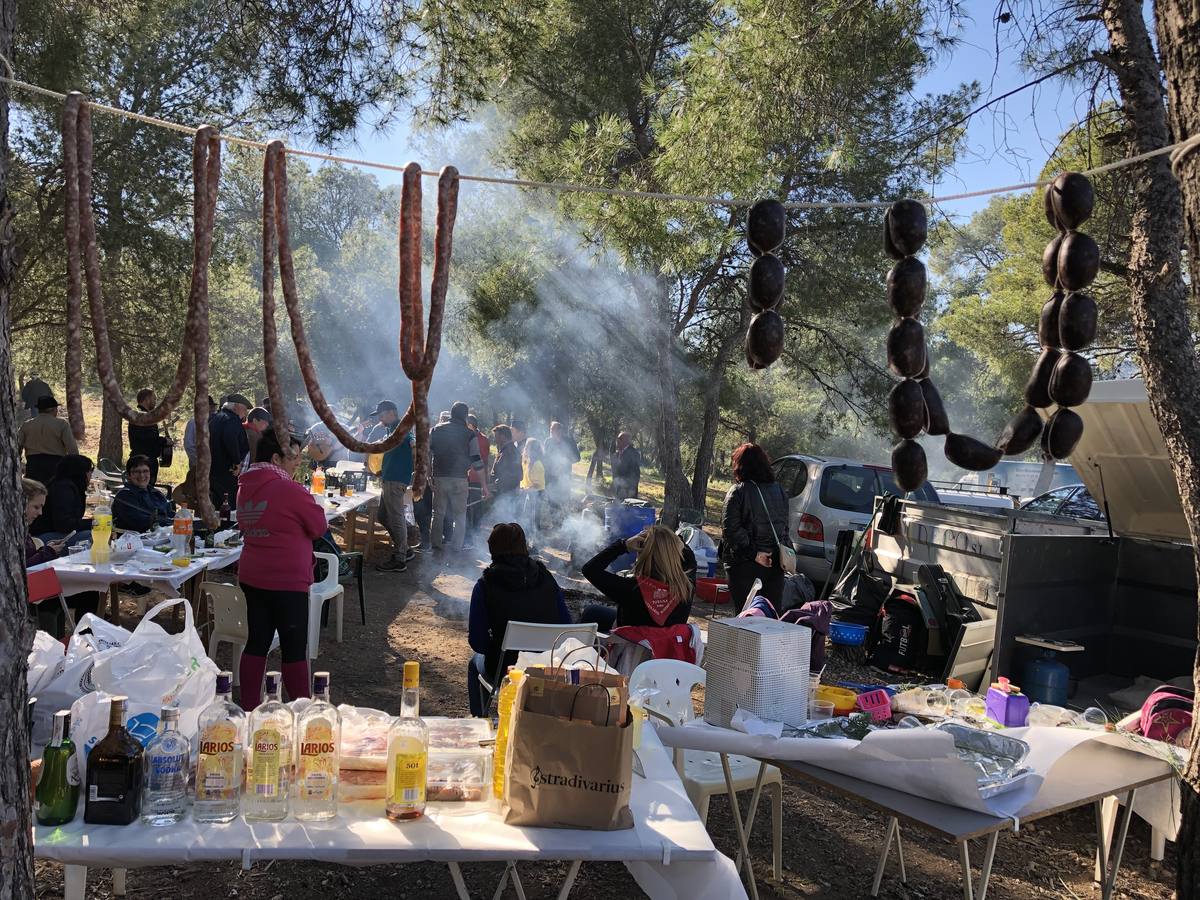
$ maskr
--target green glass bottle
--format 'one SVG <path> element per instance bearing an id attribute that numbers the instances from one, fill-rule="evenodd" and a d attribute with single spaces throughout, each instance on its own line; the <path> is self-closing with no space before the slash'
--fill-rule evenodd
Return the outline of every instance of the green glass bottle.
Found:
<path id="1" fill-rule="evenodd" d="M 70 822 L 76 815 L 80 789 L 80 785 L 73 758 L 75 747 L 69 736 L 70 712 L 63 709 L 55 714 L 51 741 L 44 750 L 42 772 L 36 792 L 36 817 L 39 824 L 49 826 L 59 826 Z"/>

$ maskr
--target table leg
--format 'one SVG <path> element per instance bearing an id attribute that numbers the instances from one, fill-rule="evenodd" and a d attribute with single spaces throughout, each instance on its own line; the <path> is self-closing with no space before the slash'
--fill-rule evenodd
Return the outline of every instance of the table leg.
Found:
<path id="1" fill-rule="evenodd" d="M 127 870 L 123 868 L 116 868 L 112 870 L 113 892 L 113 896 L 125 896 L 126 892 L 126 878 Z"/>
<path id="2" fill-rule="evenodd" d="M 356 545 L 359 510 L 355 508 L 344 515 L 344 537 L 345 549 L 348 551 L 353 551 Z"/>
<path id="3" fill-rule="evenodd" d="M 871 897 L 877 897 L 893 840 L 893 836 L 898 830 L 898 819 L 892 816 L 889 820 L 882 849 L 878 860 L 871 891 Z"/>
<path id="4" fill-rule="evenodd" d="M 989 836 L 978 890 L 978 900 L 986 900 L 987 891 L 996 848 L 999 837 L 999 831 L 995 831 Z"/>
<path id="5" fill-rule="evenodd" d="M 752 793 L 750 806 L 744 826 L 744 830 L 747 836 L 751 835 L 761 793 L 763 780 L 765 775 L 766 763 L 761 761 L 755 785 Z M 736 871 L 740 877 L 744 859 L 749 865 L 749 856 L 744 857 L 739 853 L 735 862 Z"/>
<path id="6" fill-rule="evenodd" d="M 470 900 L 470 895 L 466 887 L 459 864 L 455 860 L 447 863 L 459 900 Z"/>
<path id="7" fill-rule="evenodd" d="M 1164 860 L 1166 840 L 1165 833 L 1155 828 L 1151 828 L 1150 849 L 1149 853 L 1151 860 L 1160 862 Z"/>
<path id="8" fill-rule="evenodd" d="M 1106 880 L 1102 892 L 1102 900 L 1109 900 L 1113 895 L 1127 837 L 1130 821 L 1132 817 L 1134 800 L 1137 792 L 1136 788 L 1128 792 L 1124 802 L 1124 808 L 1121 812 L 1121 816 L 1111 863 L 1111 871 L 1106 874 Z"/>
<path id="9" fill-rule="evenodd" d="M 373 547 L 378 514 L 378 504 L 373 502 L 367 505 L 367 519 L 365 540 L 363 552 L 364 556 L 364 562 L 370 557 Z"/>
<path id="10" fill-rule="evenodd" d="M 119 587 L 115 582 L 109 586 L 108 621 L 120 627 Z"/>
<path id="11" fill-rule="evenodd" d="M 727 754 L 721 752 L 720 757 L 727 789 L 735 830 L 740 852 L 747 861 L 746 871 L 750 890 L 751 900 L 758 900 L 758 892 L 750 856 L 746 834 L 743 828 L 740 808 L 735 791 Z"/>
<path id="12" fill-rule="evenodd" d="M 907 884 L 907 877 L 900 828 L 897 820 L 897 825 L 895 833 L 896 844 L 902 884 Z"/>
<path id="13" fill-rule="evenodd" d="M 67 865 L 64 868 L 64 900 L 84 900 L 86 892 L 87 866 Z"/>
<path id="14" fill-rule="evenodd" d="M 973 888 L 972 884 L 973 878 L 971 870 L 969 852 L 968 842 L 965 840 L 959 842 L 961 867 L 962 869 L 962 880 L 964 900 L 973 900 Z"/>
<path id="15" fill-rule="evenodd" d="M 557 900 L 566 900 L 574 884 L 580 870 L 582 864 L 582 860 L 573 860 L 569 869 L 567 875 L 557 895 Z"/>
<path id="16" fill-rule="evenodd" d="M 1096 827 L 1097 843 L 1096 861 L 1094 867 L 1094 882 L 1102 883 L 1108 870 L 1108 861 L 1107 856 L 1109 841 L 1109 832 L 1105 807 L 1109 798 L 1093 802 Z"/>

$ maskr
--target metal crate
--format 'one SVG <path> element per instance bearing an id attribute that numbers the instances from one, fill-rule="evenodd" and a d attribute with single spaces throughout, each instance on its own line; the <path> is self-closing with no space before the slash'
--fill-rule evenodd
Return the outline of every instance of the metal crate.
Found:
<path id="1" fill-rule="evenodd" d="M 705 722 L 722 727 L 729 727 L 734 713 L 740 708 L 766 720 L 779 721 L 798 726 L 806 723 L 808 716 L 812 631 L 809 627 L 757 617 L 714 620 L 710 624 L 703 662 L 706 672 L 705 705 Z"/>

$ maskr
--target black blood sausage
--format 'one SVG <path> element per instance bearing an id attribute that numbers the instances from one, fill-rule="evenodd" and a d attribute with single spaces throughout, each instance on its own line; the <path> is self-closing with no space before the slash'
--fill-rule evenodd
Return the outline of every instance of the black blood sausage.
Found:
<path id="1" fill-rule="evenodd" d="M 1100 258 L 1098 244 L 1088 235 L 1081 232 L 1070 232 L 1063 237 L 1057 257 L 1057 269 L 1059 285 L 1067 291 L 1078 291 L 1087 287 L 1098 274 Z"/>
<path id="2" fill-rule="evenodd" d="M 914 257 L 909 256 L 903 258 L 894 265 L 887 275 L 887 299 L 897 317 L 915 317 L 920 310 L 925 296 L 927 283 L 926 270 L 922 262 Z"/>
<path id="3" fill-rule="evenodd" d="M 1072 409 L 1058 409 L 1046 424 L 1042 436 L 1042 447 L 1046 454 L 1058 461 L 1069 457 L 1082 435 L 1084 428 L 1083 420 Z"/>
<path id="4" fill-rule="evenodd" d="M 998 448 L 992 447 L 970 436 L 950 432 L 946 437 L 944 451 L 947 459 L 955 465 L 968 470 L 981 471 L 993 468 L 1000 460 L 1003 454 Z"/>
<path id="5" fill-rule="evenodd" d="M 764 253 L 752 263 L 749 272 L 749 298 L 752 306 L 757 312 L 775 308 L 783 296 L 785 281 L 785 270 L 781 261 L 771 253 Z"/>
<path id="6" fill-rule="evenodd" d="M 1095 338 L 1097 327 L 1097 305 L 1090 295 L 1082 293 L 1072 293 L 1065 298 L 1058 315 L 1058 330 L 1060 346 L 1067 350 L 1076 351 L 1086 348 Z"/>
<path id="7" fill-rule="evenodd" d="M 773 310 L 766 310 L 755 315 L 750 324 L 746 340 L 747 357 L 751 362 L 751 368 L 766 368 L 778 359 L 782 352 L 784 343 L 785 326 L 782 317 Z"/>
<path id="8" fill-rule="evenodd" d="M 1078 229 L 1091 215 L 1094 204 L 1094 191 L 1090 180 L 1085 176 L 1076 172 L 1064 172 L 1055 178 L 1049 188 L 1049 192 L 1055 216 L 1060 228 L 1068 230 Z"/>
<path id="9" fill-rule="evenodd" d="M 907 493 L 918 489 L 927 481 L 928 469 L 926 457 L 923 449 L 915 440 L 905 439 L 896 444 L 892 451 L 891 460 L 894 478 L 898 486 Z"/>
<path id="10" fill-rule="evenodd" d="M 1054 368 L 1062 354 L 1056 348 L 1044 348 L 1033 368 L 1030 379 L 1025 388 L 1024 395 L 1028 405 L 1038 408 L 1047 408 L 1053 403 L 1049 390 L 1050 383 Z"/>
<path id="11" fill-rule="evenodd" d="M 1093 378 L 1091 368 L 1086 359 L 1075 353 L 1069 352 L 1063 354 L 1054 367 L 1049 384 L 1049 396 L 1059 407 L 1069 407 L 1078 406 L 1085 402 L 1090 391 Z"/>
<path id="12" fill-rule="evenodd" d="M 914 379 L 908 378 L 893 386 L 888 398 L 889 418 L 892 429 L 901 438 L 914 438 L 924 429 L 926 422 L 926 410 L 924 396 L 920 383 Z"/>
<path id="13" fill-rule="evenodd" d="M 903 255 L 910 256 L 919 252 L 926 240 L 928 226 L 925 205 L 913 199 L 905 199 L 893 203 L 885 220 L 892 246 Z"/>
<path id="14" fill-rule="evenodd" d="M 1036 443 L 1042 432 L 1043 422 L 1035 407 L 1025 406 L 1006 426 L 995 446 L 1005 455 L 1021 455 Z"/>
<path id="15" fill-rule="evenodd" d="M 1040 316 L 1038 332 L 1040 344 L 1044 348 L 1060 347 L 1060 312 L 1063 301 L 1063 292 L 1056 291 L 1043 306 Z"/>
<path id="16" fill-rule="evenodd" d="M 890 330 L 887 339 L 887 352 L 889 365 L 896 374 L 904 378 L 914 378 L 923 371 L 926 361 L 926 352 L 923 327 L 913 318 L 902 318 Z"/>
<path id="17" fill-rule="evenodd" d="M 778 200 L 770 199 L 757 202 L 750 208 L 747 219 L 747 239 L 752 248 L 761 253 L 769 253 L 777 249 L 783 242 L 786 231 L 786 210 Z"/>
<path id="18" fill-rule="evenodd" d="M 927 414 L 926 429 L 929 435 L 939 436 L 949 434 L 950 428 L 947 414 L 940 394 L 932 381 L 927 378 L 919 382 L 923 395 Z"/>

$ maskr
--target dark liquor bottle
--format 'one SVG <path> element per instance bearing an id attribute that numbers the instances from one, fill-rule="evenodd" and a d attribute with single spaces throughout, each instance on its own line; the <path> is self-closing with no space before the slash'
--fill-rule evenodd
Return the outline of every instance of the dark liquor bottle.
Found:
<path id="1" fill-rule="evenodd" d="M 228 492 L 223 496 L 223 501 L 220 508 L 220 525 L 221 529 L 225 529 L 230 526 L 231 518 L 231 507 Z"/>
<path id="2" fill-rule="evenodd" d="M 84 821 L 89 824 L 104 824 L 125 825 L 136 821 L 140 815 L 143 784 L 143 748 L 125 727 L 126 696 L 114 696 L 111 700 L 109 730 L 88 754 Z"/>
<path id="3" fill-rule="evenodd" d="M 39 825 L 56 826 L 70 823 L 76 814 L 79 794 L 79 782 L 73 758 L 75 749 L 69 735 L 70 711 L 65 710 L 55 713 L 51 740 L 43 752 L 42 774 L 36 792 L 36 817 Z"/>

